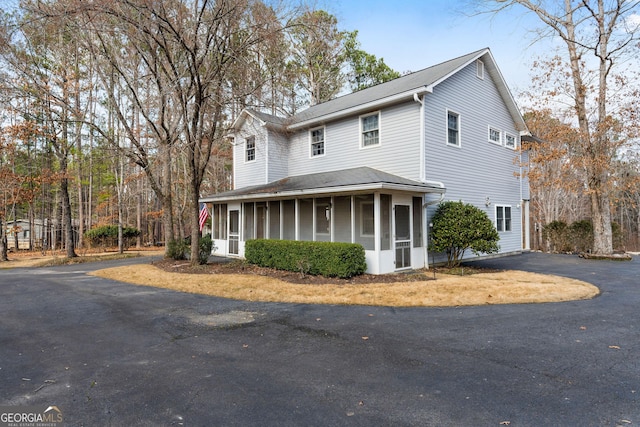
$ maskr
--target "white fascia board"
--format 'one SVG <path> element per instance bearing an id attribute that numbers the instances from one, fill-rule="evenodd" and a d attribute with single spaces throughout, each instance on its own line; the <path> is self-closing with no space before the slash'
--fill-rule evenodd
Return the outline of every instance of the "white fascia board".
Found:
<path id="1" fill-rule="evenodd" d="M 432 91 L 432 86 L 424 86 L 415 89 L 379 99 L 345 109 L 337 111 L 287 126 L 288 130 L 295 130 L 311 126 L 320 123 L 338 119 L 344 117 L 357 114 L 361 112 L 376 109 L 386 105 L 394 104 L 405 99 L 413 99 L 414 95 Z"/>
<path id="2" fill-rule="evenodd" d="M 201 203 L 221 202 L 262 199 L 271 199 L 298 198 L 302 197 L 340 193 L 346 193 L 350 194 L 381 190 L 398 191 L 417 193 L 435 193 L 440 194 L 445 192 L 445 188 L 432 188 L 426 189 L 423 187 L 417 187 L 412 185 L 381 183 L 374 183 L 370 184 L 332 187 L 269 193 L 257 193 L 241 195 L 233 195 L 226 197 L 220 197 L 212 196 L 200 199 Z"/>

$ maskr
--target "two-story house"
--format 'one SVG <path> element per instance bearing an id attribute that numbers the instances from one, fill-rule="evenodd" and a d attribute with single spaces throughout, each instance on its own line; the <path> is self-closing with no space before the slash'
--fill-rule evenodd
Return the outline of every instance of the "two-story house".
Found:
<path id="1" fill-rule="evenodd" d="M 501 254 L 521 252 L 528 244 L 522 224 L 528 222 L 528 183 L 522 176 L 518 160 L 521 137 L 528 134 L 524 121 L 489 49 L 483 49 L 373 87 L 313 106 L 290 118 L 282 118 L 251 110 L 244 110 L 233 125 L 234 190 L 201 198 L 211 209 L 215 255 L 242 257 L 246 240 L 259 238 L 360 243 L 365 247 L 368 273 L 379 274 L 414 268 L 423 268 L 442 259 L 427 252 L 430 219 L 441 200 L 462 200 L 484 210 L 494 222 L 500 234 Z"/>

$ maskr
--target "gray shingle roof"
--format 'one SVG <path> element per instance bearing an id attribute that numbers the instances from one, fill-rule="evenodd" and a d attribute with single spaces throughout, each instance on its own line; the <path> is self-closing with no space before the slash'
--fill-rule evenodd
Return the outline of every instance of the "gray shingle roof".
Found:
<path id="1" fill-rule="evenodd" d="M 352 192 L 356 186 L 362 190 L 383 189 L 395 189 L 422 193 L 443 192 L 444 188 L 437 185 L 415 181 L 401 177 L 368 167 L 360 167 L 349 169 L 288 177 L 271 183 L 243 188 L 213 195 L 202 198 L 204 202 L 252 198 L 260 198 L 308 194 L 335 193 L 343 190 Z"/>
<path id="2" fill-rule="evenodd" d="M 292 119 L 292 124 L 315 119 L 325 115 L 383 99 L 395 95 L 420 89 L 437 83 L 488 50 L 486 48 L 430 67 L 372 87 L 333 99 L 329 101 L 313 106 L 295 115 Z"/>
<path id="3" fill-rule="evenodd" d="M 526 126 L 516 104 L 488 48 L 476 51 L 378 85 L 363 90 L 348 94 L 308 108 L 289 118 L 283 118 L 252 110 L 245 110 L 250 114 L 267 124 L 279 128 L 285 128 L 292 130 L 298 127 L 311 126 L 321 122 L 326 119 L 333 118 L 342 114 L 357 114 L 357 109 L 363 109 L 368 105 L 372 108 L 380 108 L 378 103 L 393 102 L 399 102 L 395 97 L 402 95 L 409 99 L 413 94 L 435 86 L 465 66 L 478 59 L 482 59 L 485 63 L 487 71 L 495 81 L 498 89 L 519 130 L 526 131 Z"/>

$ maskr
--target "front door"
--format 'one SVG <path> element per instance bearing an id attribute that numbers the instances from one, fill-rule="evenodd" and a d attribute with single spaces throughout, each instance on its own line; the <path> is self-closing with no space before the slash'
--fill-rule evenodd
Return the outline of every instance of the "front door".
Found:
<path id="1" fill-rule="evenodd" d="M 411 222 L 410 218 L 411 212 L 411 207 L 408 205 L 395 205 L 394 209 L 395 243 L 395 265 L 396 269 L 403 269 L 411 267 Z"/>
<path id="2" fill-rule="evenodd" d="M 228 234 L 229 241 L 229 248 L 228 250 L 230 255 L 239 255 L 239 210 L 229 210 L 229 236 Z"/>

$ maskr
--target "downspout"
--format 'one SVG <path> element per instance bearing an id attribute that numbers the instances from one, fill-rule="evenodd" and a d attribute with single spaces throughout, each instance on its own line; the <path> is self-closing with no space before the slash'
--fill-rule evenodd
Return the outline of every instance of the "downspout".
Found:
<path id="1" fill-rule="evenodd" d="M 442 202 L 446 191 L 444 183 L 439 181 L 426 180 L 426 153 L 425 116 L 425 105 L 424 96 L 428 93 L 433 94 L 433 85 L 425 86 L 424 92 L 425 94 L 421 99 L 418 92 L 414 93 L 413 100 L 420 104 L 420 182 L 440 187 L 442 190 L 439 199 L 428 201 L 427 198 L 427 194 L 424 195 L 424 200 L 422 206 L 423 210 L 422 221 L 423 236 L 424 258 L 424 264 L 429 269 L 428 258 L 428 236 L 429 230 L 427 222 L 427 208 L 432 205 Z"/>

